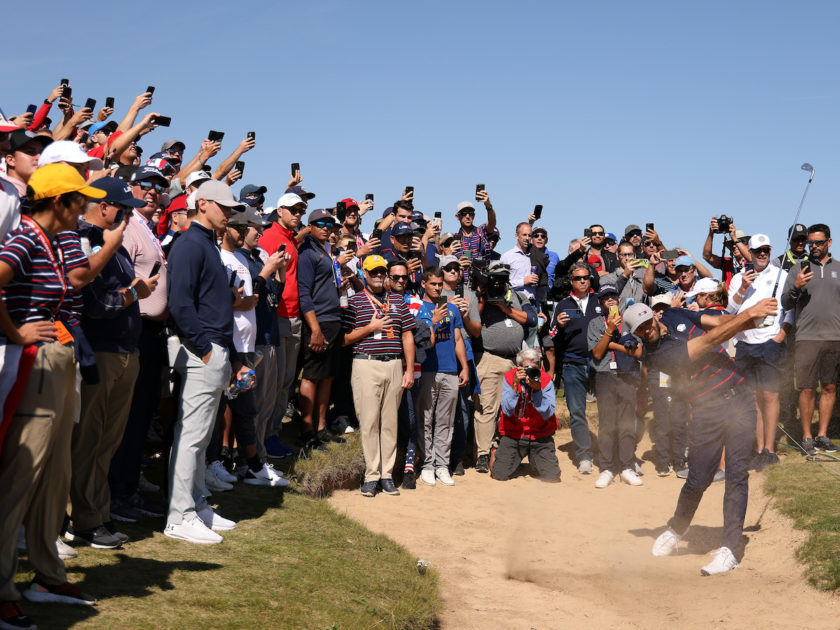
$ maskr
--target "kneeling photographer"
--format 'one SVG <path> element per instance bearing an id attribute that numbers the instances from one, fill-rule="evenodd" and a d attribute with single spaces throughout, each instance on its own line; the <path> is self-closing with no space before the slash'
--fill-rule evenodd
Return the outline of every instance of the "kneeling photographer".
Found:
<path id="1" fill-rule="evenodd" d="M 501 406 L 502 413 L 499 424 L 500 442 L 492 462 L 492 478 L 502 481 L 511 479 L 525 455 L 540 479 L 546 482 L 559 482 L 561 474 L 555 450 L 553 435 L 558 426 L 555 411 L 556 404 L 554 387 L 550 375 L 539 368 L 540 358 L 538 351 L 529 348 L 520 351 L 516 357 L 516 366 L 505 373 L 502 387 Z"/>
<path id="2" fill-rule="evenodd" d="M 471 280 L 478 298 L 482 326 L 480 338 L 476 338 L 474 348 L 481 393 L 478 397 L 475 419 L 475 437 L 477 453 L 476 471 L 485 473 L 489 471 L 489 456 L 500 405 L 502 382 L 505 374 L 514 367 L 514 360 L 520 350 L 525 336 L 525 326 L 535 326 L 537 322 L 537 313 L 527 300 L 511 290 L 509 283 L 510 269 L 508 265 L 499 261 L 492 262 L 485 272 L 483 265 L 474 262 L 471 272 Z"/>

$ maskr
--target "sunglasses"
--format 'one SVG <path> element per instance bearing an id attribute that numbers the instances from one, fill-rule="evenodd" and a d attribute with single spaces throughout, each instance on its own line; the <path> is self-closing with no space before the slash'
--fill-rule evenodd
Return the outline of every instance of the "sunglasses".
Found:
<path id="1" fill-rule="evenodd" d="M 828 241 L 828 239 L 822 239 L 820 240 L 810 240 L 808 241 L 808 245 L 812 247 L 821 247 L 825 245 Z"/>
<path id="2" fill-rule="evenodd" d="M 532 236 L 532 238 L 537 239 L 543 239 L 547 238 L 547 235 L 542 233 L 533 233 Z"/>
<path id="3" fill-rule="evenodd" d="M 588 275 L 586 276 L 573 276 L 572 279 L 573 282 L 578 282 L 587 281 L 590 279 Z"/>
<path id="4" fill-rule="evenodd" d="M 642 234 L 641 230 L 633 230 L 626 234 L 627 237 L 637 236 L 641 236 Z"/>
<path id="5" fill-rule="evenodd" d="M 395 282 L 402 281 L 407 281 L 409 277 L 409 275 L 405 274 L 392 274 L 389 276 L 391 280 Z"/>
<path id="6" fill-rule="evenodd" d="M 147 191 L 154 189 L 157 193 L 164 193 L 167 188 L 168 187 L 154 182 L 148 181 L 142 181 L 138 184 L 142 190 Z"/>
<path id="7" fill-rule="evenodd" d="M 461 269 L 460 266 L 446 266 L 448 267 L 444 267 L 443 271 L 453 273 L 459 273 Z"/>
<path id="8" fill-rule="evenodd" d="M 303 215 L 305 211 L 305 209 L 292 207 L 293 208 L 286 208 L 287 211 L 294 215 Z"/>
<path id="9" fill-rule="evenodd" d="M 654 246 L 655 246 L 655 244 L 654 242 L 650 240 L 645 240 L 647 241 L 643 241 L 643 246 L 647 247 Z"/>
<path id="10" fill-rule="evenodd" d="M 602 231 L 592 231 L 591 234 L 593 236 L 604 236 L 606 232 Z"/>
<path id="11" fill-rule="evenodd" d="M 475 216 L 475 211 L 463 211 L 459 213 L 459 216 Z"/>
<path id="12" fill-rule="evenodd" d="M 769 255 L 771 251 L 771 247 L 761 247 L 756 249 L 752 249 L 751 251 L 759 255 Z"/>
<path id="13" fill-rule="evenodd" d="M 378 276 L 382 275 L 383 276 L 387 274 L 387 269 L 383 268 L 376 268 L 368 271 L 368 274 L 372 276 Z"/>
<path id="14" fill-rule="evenodd" d="M 310 225 L 323 229 L 326 228 L 331 228 L 335 225 L 333 222 L 329 221 L 316 221 Z"/>

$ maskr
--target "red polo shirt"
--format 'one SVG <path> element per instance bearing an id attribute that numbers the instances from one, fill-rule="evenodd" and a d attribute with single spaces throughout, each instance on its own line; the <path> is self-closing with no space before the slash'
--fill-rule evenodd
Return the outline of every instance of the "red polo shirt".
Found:
<path id="1" fill-rule="evenodd" d="M 277 251 L 282 244 L 286 245 L 286 251 L 291 257 L 286 268 L 286 281 L 282 296 L 282 301 L 278 307 L 277 312 L 279 316 L 287 318 L 300 317 L 298 285 L 297 281 L 298 255 L 294 232 L 281 226 L 279 222 L 275 222 L 270 228 L 265 231 L 259 240 L 258 245 L 270 255 Z"/>

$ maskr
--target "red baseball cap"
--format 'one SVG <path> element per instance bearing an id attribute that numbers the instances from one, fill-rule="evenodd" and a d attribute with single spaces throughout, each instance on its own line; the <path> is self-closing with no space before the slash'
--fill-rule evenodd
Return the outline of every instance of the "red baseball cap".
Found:
<path id="1" fill-rule="evenodd" d="M 347 210 L 354 206 L 358 209 L 359 208 L 359 204 L 354 199 L 350 198 L 346 198 L 341 201 L 344 203 Z"/>

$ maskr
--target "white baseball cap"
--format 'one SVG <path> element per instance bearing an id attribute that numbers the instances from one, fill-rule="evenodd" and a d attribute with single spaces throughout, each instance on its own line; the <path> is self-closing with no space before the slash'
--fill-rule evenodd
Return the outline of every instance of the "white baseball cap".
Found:
<path id="1" fill-rule="evenodd" d="M 280 197 L 277 203 L 277 208 L 283 207 L 290 208 L 298 204 L 305 203 L 303 199 L 299 195 L 292 193 L 286 193 Z"/>
<path id="2" fill-rule="evenodd" d="M 719 281 L 712 278 L 702 278 L 697 281 L 691 291 L 686 294 L 687 297 L 693 297 L 701 293 L 711 293 L 716 291 L 720 285 Z"/>
<path id="3" fill-rule="evenodd" d="M 207 180 L 211 178 L 210 174 L 203 170 L 198 170 L 190 173 L 187 177 L 185 181 L 185 187 L 188 187 L 192 185 L 197 185 L 197 182 L 204 180 Z"/>
<path id="4" fill-rule="evenodd" d="M 760 233 L 752 236 L 749 240 L 748 245 L 749 249 L 758 249 L 765 246 L 770 247 L 771 243 L 769 236 Z"/>
<path id="5" fill-rule="evenodd" d="M 104 168 L 102 160 L 88 155 L 83 151 L 79 144 L 68 140 L 62 140 L 53 142 L 46 146 L 41 153 L 38 162 L 39 167 L 54 163 L 65 162 L 72 164 L 88 164 L 89 170 L 101 170 Z"/>

